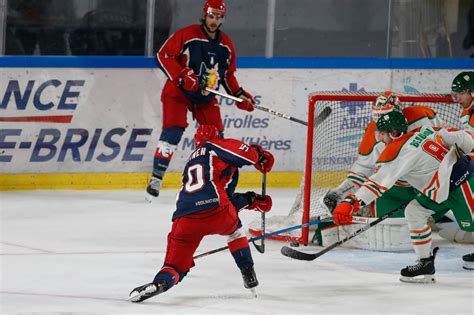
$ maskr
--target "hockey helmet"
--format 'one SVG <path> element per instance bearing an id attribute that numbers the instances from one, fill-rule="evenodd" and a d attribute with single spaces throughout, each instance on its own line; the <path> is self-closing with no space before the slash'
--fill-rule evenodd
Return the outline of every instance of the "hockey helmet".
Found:
<path id="1" fill-rule="evenodd" d="M 452 83 L 452 88 L 451 86 L 452 93 L 461 93 L 465 91 L 468 91 L 473 92 L 474 90 L 474 72 L 460 72 L 454 79 Z"/>
<path id="2" fill-rule="evenodd" d="M 201 146 L 206 142 L 214 139 L 219 138 L 219 132 L 217 128 L 213 125 L 200 125 L 198 128 L 194 137 L 195 145 L 197 147 Z"/>
<path id="3" fill-rule="evenodd" d="M 408 128 L 408 124 L 406 119 L 404 115 L 400 112 L 394 110 L 383 115 L 378 119 L 376 123 L 376 127 L 378 131 L 386 131 L 392 138 L 396 138 L 406 133 Z"/>
<path id="4" fill-rule="evenodd" d="M 394 110 L 401 112 L 401 104 L 399 98 L 395 94 L 390 91 L 387 91 L 383 94 L 378 96 L 374 103 L 372 107 L 373 119 L 377 120 L 383 115 Z"/>
<path id="5" fill-rule="evenodd" d="M 220 14 L 223 18 L 226 14 L 226 8 L 225 4 L 223 0 L 206 0 L 206 1 L 203 7 L 203 15 L 205 18 L 206 14 Z"/>

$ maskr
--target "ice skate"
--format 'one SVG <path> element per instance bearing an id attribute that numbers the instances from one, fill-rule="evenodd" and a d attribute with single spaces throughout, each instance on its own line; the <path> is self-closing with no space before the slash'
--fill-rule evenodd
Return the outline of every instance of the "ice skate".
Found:
<path id="1" fill-rule="evenodd" d="M 469 254 L 465 255 L 462 257 L 463 261 L 463 268 L 467 270 L 474 270 L 474 253 Z"/>
<path id="2" fill-rule="evenodd" d="M 153 200 L 153 198 L 155 198 L 159 196 L 159 192 L 161 188 L 162 184 L 162 179 L 158 178 L 159 177 L 152 176 L 149 181 L 148 185 L 146 189 L 147 193 L 146 199 L 148 202 L 152 202 Z"/>
<path id="3" fill-rule="evenodd" d="M 259 283 L 256 276 L 253 266 L 249 266 L 241 269 L 241 272 L 245 288 L 250 289 L 255 287 L 258 286 Z"/>
<path id="4" fill-rule="evenodd" d="M 433 249 L 432 256 L 418 260 L 418 264 L 408 266 L 401 270 L 401 274 L 400 281 L 404 282 L 415 283 L 436 283 L 435 276 L 435 268 L 434 263 L 436 254 L 439 248 L 437 247 Z"/>
<path id="5" fill-rule="evenodd" d="M 128 301 L 135 302 L 133 303 L 138 303 L 143 301 L 154 296 L 162 293 L 166 291 L 167 287 L 166 282 L 162 281 L 164 282 L 154 283 L 149 283 L 138 287 L 132 290 L 129 295 Z"/>

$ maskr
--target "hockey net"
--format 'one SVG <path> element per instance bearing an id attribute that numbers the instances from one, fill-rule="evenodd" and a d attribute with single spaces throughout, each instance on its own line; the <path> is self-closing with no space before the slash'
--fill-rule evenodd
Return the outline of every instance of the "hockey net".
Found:
<path id="1" fill-rule="evenodd" d="M 372 104 L 382 92 L 318 92 L 309 94 L 308 124 L 305 171 L 301 181 L 301 185 L 289 214 L 284 216 L 269 216 L 266 220 L 266 234 L 298 225 L 302 225 L 314 220 L 330 216 L 329 211 L 322 201 L 323 197 L 329 189 L 335 188 L 346 178 L 347 172 L 357 158 L 358 148 L 366 127 L 372 119 Z M 460 117 L 460 107 L 452 104 L 453 102 L 449 95 L 439 94 L 418 94 L 416 95 L 398 95 L 403 108 L 410 106 L 424 106 L 432 108 L 448 127 L 461 128 Z M 273 239 L 308 244 L 310 228 L 305 227 L 269 237 Z M 254 235 L 261 235 L 261 222 L 257 220 L 250 223 L 249 232 Z"/>

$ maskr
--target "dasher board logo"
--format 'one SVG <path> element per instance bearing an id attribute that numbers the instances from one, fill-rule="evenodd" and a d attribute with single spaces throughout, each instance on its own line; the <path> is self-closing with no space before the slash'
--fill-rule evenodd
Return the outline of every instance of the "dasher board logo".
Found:
<path id="1" fill-rule="evenodd" d="M 129 161 L 142 161 L 144 148 L 147 144 L 153 129 L 143 128 L 129 128 L 125 126 L 113 126 L 115 117 L 121 113 L 111 113 L 114 104 L 97 104 L 82 95 L 89 81 L 75 79 L 17 80 L 13 79 L 8 81 L 3 91 L 0 87 L 0 162 L 13 162 L 17 159 L 26 162 L 42 162 L 57 161 L 88 162 L 92 161 L 107 162 L 114 160 Z M 106 122 L 107 127 L 97 126 L 103 117 L 111 117 L 102 121 Z M 71 127 L 72 122 L 76 125 L 92 125 L 95 127 Z"/>

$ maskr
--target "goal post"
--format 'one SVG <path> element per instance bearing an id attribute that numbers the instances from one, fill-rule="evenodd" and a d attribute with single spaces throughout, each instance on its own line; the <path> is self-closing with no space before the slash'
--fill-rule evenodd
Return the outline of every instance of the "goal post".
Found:
<path id="1" fill-rule="evenodd" d="M 329 216 L 329 211 L 321 201 L 327 190 L 338 186 L 347 177 L 347 172 L 358 157 L 358 149 L 366 127 L 372 119 L 372 105 L 378 96 L 384 92 L 357 92 L 326 91 L 309 94 L 308 113 L 308 122 L 304 176 L 301 186 L 292 208 L 287 216 L 268 216 L 266 226 L 267 232 L 299 224 L 305 224 L 320 217 Z M 421 93 L 414 95 L 397 94 L 400 100 L 402 108 L 410 106 L 424 106 L 432 108 L 448 127 L 461 128 L 459 106 L 454 105 L 450 95 Z M 304 226 L 301 230 L 293 231 L 291 235 L 280 235 L 274 239 L 296 242 L 307 245 L 309 241 L 310 227 Z M 249 228 L 250 233 L 254 235 L 261 234 L 256 224 L 252 222 Z M 331 113 L 324 120 L 320 117 L 326 112 Z"/>

